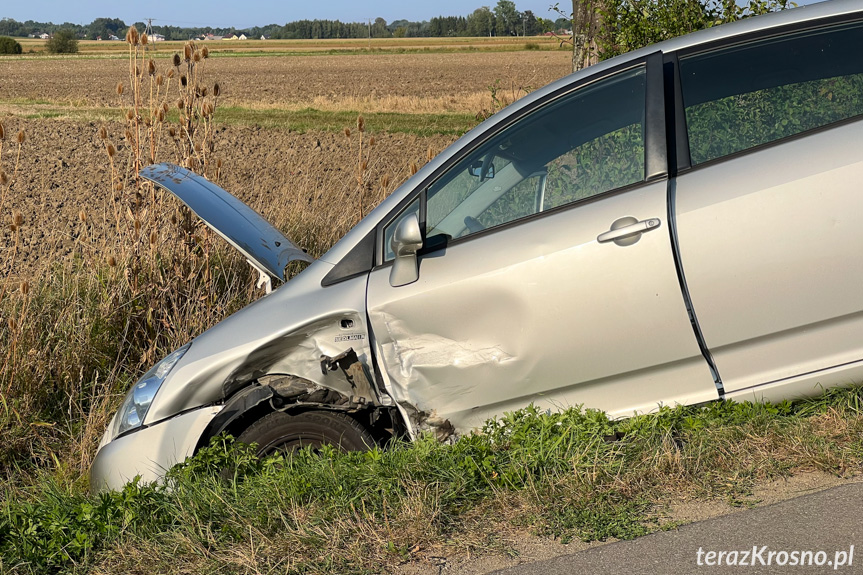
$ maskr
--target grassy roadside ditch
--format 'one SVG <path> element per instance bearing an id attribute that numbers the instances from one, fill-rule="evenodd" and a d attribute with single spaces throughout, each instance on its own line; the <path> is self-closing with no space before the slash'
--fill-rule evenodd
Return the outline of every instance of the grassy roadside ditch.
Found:
<path id="1" fill-rule="evenodd" d="M 633 537 L 676 526 L 662 519 L 662 510 L 681 497 L 725 499 L 743 505 L 750 503 L 751 489 L 757 482 L 788 475 L 797 470 L 819 470 L 838 475 L 857 474 L 863 461 L 863 388 L 836 390 L 817 400 L 773 405 L 718 403 L 698 408 L 661 409 L 660 413 L 611 422 L 600 412 L 573 409 L 554 415 L 528 408 L 486 424 L 481 431 L 444 446 L 429 438 L 364 453 L 302 452 L 289 459 L 256 460 L 248 449 L 223 438 L 169 473 L 169 487 L 129 484 L 123 491 L 91 497 L 80 484 L 67 485 L 46 473 L 24 488 L 7 484 L 0 493 L 0 573 L 109 573 L 200 572 L 239 573 L 275 570 L 288 573 L 384 573 L 397 564 L 441 553 L 504 551 L 497 534 L 518 529 L 567 541 Z"/>

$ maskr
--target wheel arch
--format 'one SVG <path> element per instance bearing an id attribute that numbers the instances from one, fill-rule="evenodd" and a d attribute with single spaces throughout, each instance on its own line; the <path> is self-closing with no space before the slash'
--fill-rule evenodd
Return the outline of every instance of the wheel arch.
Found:
<path id="1" fill-rule="evenodd" d="M 196 445 L 195 452 L 209 444 L 212 438 L 223 433 L 237 437 L 255 422 L 272 412 L 279 411 L 295 414 L 311 411 L 334 411 L 343 413 L 355 420 L 372 434 L 378 444 L 384 445 L 392 439 L 409 436 L 400 412 L 396 408 L 365 403 L 358 404 L 336 391 L 299 377 L 291 375 L 266 376 L 239 389 L 227 399 L 222 409 L 205 428 Z"/>

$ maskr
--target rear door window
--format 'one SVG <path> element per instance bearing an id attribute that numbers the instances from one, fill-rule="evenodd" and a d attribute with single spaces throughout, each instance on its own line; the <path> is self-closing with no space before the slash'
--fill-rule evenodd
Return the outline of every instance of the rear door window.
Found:
<path id="1" fill-rule="evenodd" d="M 680 59 L 680 71 L 691 158 L 693 166 L 863 114 L 863 24 L 857 23 L 810 30 L 692 55 Z"/>

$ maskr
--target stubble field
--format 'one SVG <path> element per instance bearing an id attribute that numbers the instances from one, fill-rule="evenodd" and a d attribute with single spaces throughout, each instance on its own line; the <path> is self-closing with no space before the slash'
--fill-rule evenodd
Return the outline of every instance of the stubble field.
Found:
<path id="1" fill-rule="evenodd" d="M 412 113 L 476 112 L 475 106 L 490 95 L 488 87 L 498 82 L 507 90 L 511 86 L 535 89 L 567 74 L 570 65 L 568 52 L 543 50 L 507 52 L 437 52 L 400 54 L 362 53 L 307 55 L 215 55 L 207 61 L 207 75 L 223 84 L 225 105 L 239 106 L 300 108 L 309 106 L 327 110 L 351 109 L 364 112 L 389 111 Z M 128 80 L 128 59 L 121 54 L 110 57 L 50 57 L 22 58 L 0 57 L 0 100 L 8 113 L 10 104 L 53 104 L 83 107 L 117 106 L 116 83 Z M 154 52 L 153 59 L 160 68 L 168 67 L 172 52 Z"/>

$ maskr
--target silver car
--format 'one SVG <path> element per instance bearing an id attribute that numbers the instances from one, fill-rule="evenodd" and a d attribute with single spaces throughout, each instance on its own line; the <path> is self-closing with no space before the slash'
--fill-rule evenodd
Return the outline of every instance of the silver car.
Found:
<path id="1" fill-rule="evenodd" d="M 414 175 L 316 262 L 248 207 L 203 178 L 173 165 L 151 165 L 141 175 L 172 192 L 246 256 L 268 286 L 294 259 L 312 262 L 300 275 L 198 337 L 157 364 L 133 387 L 105 434 L 91 472 L 93 488 L 117 488 L 136 474 L 153 481 L 222 431 L 259 445 L 260 454 L 325 443 L 356 450 L 393 436 L 412 438 L 427 430 L 442 438 L 471 430 L 488 418 L 532 403 L 555 410 L 583 404 L 618 418 L 667 406 L 726 400 L 777 400 L 813 395 L 829 387 L 863 381 L 863 7 L 859 0 L 836 0 L 712 28 L 605 61 L 538 90 L 479 125 Z"/>

